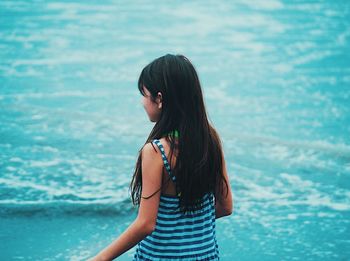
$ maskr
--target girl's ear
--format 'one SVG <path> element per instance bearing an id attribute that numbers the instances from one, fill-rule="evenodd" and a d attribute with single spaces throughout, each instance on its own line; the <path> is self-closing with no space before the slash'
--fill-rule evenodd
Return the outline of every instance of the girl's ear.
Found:
<path id="1" fill-rule="evenodd" d="M 162 94 L 163 93 L 159 92 L 158 91 L 156 101 L 158 105 L 158 109 L 161 109 L 162 107 Z"/>

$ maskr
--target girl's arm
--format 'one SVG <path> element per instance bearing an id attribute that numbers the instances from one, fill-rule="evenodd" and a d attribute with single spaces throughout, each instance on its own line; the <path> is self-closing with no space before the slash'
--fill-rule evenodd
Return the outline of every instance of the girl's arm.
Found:
<path id="1" fill-rule="evenodd" d="M 147 236 L 152 233 L 155 227 L 159 204 L 160 196 L 160 191 L 159 191 L 148 199 L 141 198 L 138 215 L 134 222 L 130 225 L 126 231 L 122 233 L 119 237 L 92 259 L 94 261 L 99 261 L 112 260 L 125 252 L 134 246 Z M 151 143 L 147 143 L 142 150 L 142 196 L 146 197 L 152 194 L 161 187 L 163 162 L 153 147 Z"/>
<path id="2" fill-rule="evenodd" d="M 226 180 L 228 186 L 227 189 L 224 180 L 222 186 L 223 189 L 221 191 L 218 186 L 215 197 L 216 197 L 216 202 L 215 206 L 216 218 L 219 218 L 225 216 L 231 215 L 233 210 L 233 200 L 231 187 L 227 172 L 226 165 L 224 157 L 224 153 L 222 151 L 222 161 L 223 175 L 225 180 Z"/>

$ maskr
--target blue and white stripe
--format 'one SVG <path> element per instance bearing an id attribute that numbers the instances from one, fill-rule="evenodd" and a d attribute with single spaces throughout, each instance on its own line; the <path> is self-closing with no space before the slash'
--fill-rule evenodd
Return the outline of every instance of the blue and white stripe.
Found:
<path id="1" fill-rule="evenodd" d="M 219 260 L 219 254 L 215 231 L 215 212 L 214 197 L 211 193 L 205 195 L 202 199 L 200 209 L 190 212 L 184 213 L 180 211 L 179 201 L 179 197 L 175 196 L 161 195 L 155 231 L 138 244 L 134 258 L 134 260 L 153 260 L 151 261 L 161 260 Z M 158 146 L 161 152 L 164 164 L 171 178 L 175 182 L 176 178 L 171 173 L 169 163 L 165 155 L 164 149 L 159 140 L 152 141 Z"/>
<path id="2" fill-rule="evenodd" d="M 156 139 L 152 142 L 158 146 L 161 152 L 161 154 L 163 161 L 164 165 L 170 176 L 174 183 L 176 180 L 175 176 L 171 173 L 170 165 L 165 154 L 165 151 L 163 146 L 160 141 L 161 140 Z"/>

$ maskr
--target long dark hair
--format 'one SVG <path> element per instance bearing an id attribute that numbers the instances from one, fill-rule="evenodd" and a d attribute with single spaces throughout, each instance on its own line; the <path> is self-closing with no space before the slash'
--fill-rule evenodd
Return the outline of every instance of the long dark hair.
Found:
<path id="1" fill-rule="evenodd" d="M 177 146 L 178 152 L 175 166 L 171 169 L 176 178 L 176 189 L 179 194 L 181 210 L 186 211 L 196 209 L 200 206 L 201 199 L 206 193 L 211 192 L 215 193 L 216 189 L 223 190 L 223 184 L 228 185 L 223 175 L 222 156 L 222 148 L 220 139 L 217 133 L 208 120 L 199 79 L 195 69 L 189 60 L 184 55 L 174 55 L 168 54 L 154 60 L 143 69 L 138 80 L 138 89 L 144 97 L 144 86 L 150 91 L 152 100 L 156 99 L 158 91 L 162 93 L 162 109 L 160 117 L 150 133 L 145 143 L 146 144 L 150 142 L 154 139 L 159 139 L 165 137 L 170 144 L 170 163 L 174 152 L 175 146 L 175 141 L 173 136 L 167 134 L 177 129 L 179 133 Z M 139 152 L 134 174 L 130 185 L 132 200 L 135 205 L 139 205 L 142 189 L 141 148 Z"/>

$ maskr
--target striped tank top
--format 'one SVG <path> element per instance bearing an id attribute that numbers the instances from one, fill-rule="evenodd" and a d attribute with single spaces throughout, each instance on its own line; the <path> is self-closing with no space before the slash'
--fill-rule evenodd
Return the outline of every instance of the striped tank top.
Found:
<path id="1" fill-rule="evenodd" d="M 161 260 L 219 260 L 219 254 L 215 231 L 215 212 L 214 197 L 212 193 L 208 193 L 202 199 L 201 208 L 191 212 L 181 213 L 179 205 L 179 198 L 176 196 L 170 196 L 161 194 L 155 230 L 138 244 L 136 248 L 136 252 L 134 256 L 134 261 L 139 260 L 153 260 L 151 261 Z M 173 182 L 176 182 L 176 178 L 171 172 L 170 165 L 165 154 L 164 149 L 160 141 L 156 139 L 152 142 L 159 147 L 165 167 Z"/>

